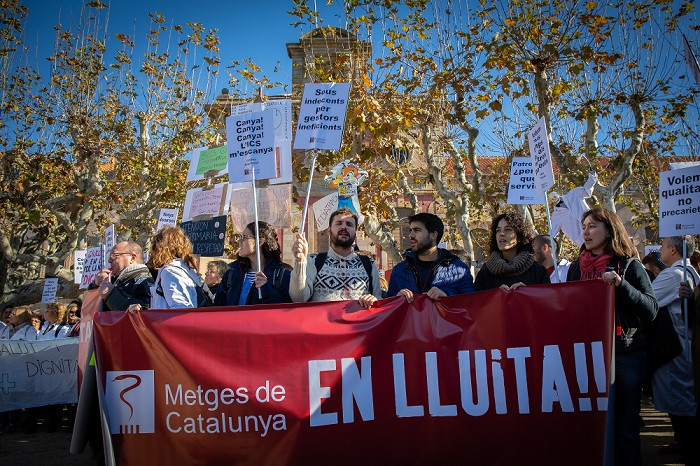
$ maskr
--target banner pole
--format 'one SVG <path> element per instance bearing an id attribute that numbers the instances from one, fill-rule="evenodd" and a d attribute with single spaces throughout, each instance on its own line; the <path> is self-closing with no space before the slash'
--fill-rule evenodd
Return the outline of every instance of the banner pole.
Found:
<path id="1" fill-rule="evenodd" d="M 687 298 L 683 298 L 683 311 L 685 330 L 685 356 L 687 361 L 690 361 L 690 353 L 689 330 L 688 300 Z M 682 255 L 683 253 L 683 282 L 687 284 L 687 266 L 686 262 L 687 252 L 687 246 L 686 237 L 683 235 Z"/>
<path id="2" fill-rule="evenodd" d="M 302 217 L 302 221 L 300 230 L 299 234 L 303 235 L 304 231 L 305 231 L 306 221 L 308 211 L 308 207 L 311 188 L 313 176 L 314 171 L 316 162 L 317 154 L 317 149 L 314 149 L 309 178 L 308 182 L 305 202 Z"/>
<path id="3" fill-rule="evenodd" d="M 547 218 L 550 241 L 550 246 L 552 250 L 552 255 L 554 263 L 554 275 L 556 279 L 556 283 L 561 283 L 560 279 L 558 265 L 558 259 L 556 254 L 556 250 L 554 238 L 552 235 L 551 217 L 550 214 L 549 203 L 547 197 L 547 190 L 544 194 L 545 198 L 546 214 Z"/>
<path id="4" fill-rule="evenodd" d="M 259 230 L 259 221 L 257 200 L 257 196 L 255 180 L 255 169 L 254 166 L 251 170 L 252 176 L 252 182 L 253 195 L 254 207 L 255 236 L 256 254 L 256 258 L 258 266 L 257 268 L 257 272 L 261 271 L 260 251 Z M 258 288 L 258 298 L 262 300 L 262 293 L 260 288 Z"/>

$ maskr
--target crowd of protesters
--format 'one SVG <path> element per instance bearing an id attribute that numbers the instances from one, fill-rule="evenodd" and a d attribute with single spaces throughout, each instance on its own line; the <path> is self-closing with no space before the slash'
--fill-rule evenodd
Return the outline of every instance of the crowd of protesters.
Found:
<path id="1" fill-rule="evenodd" d="M 495 216 L 491 225 L 487 260 L 473 279 L 470 258 L 463 258 L 438 246 L 445 230 L 442 220 L 434 214 L 420 213 L 409 217 L 410 247 L 392 271 L 387 285 L 372 258 L 356 251 L 357 214 L 345 207 L 331 214 L 329 222 L 329 252 L 311 253 L 306 238 L 298 234 L 292 246 L 293 265 L 282 263 L 280 245 L 274 228 L 264 222 L 249 223 L 237 238 L 238 258 L 229 264 L 223 261 L 210 262 L 203 280 L 197 275 L 197 264 L 190 241 L 180 227 L 162 227 L 153 240 L 148 263 L 144 264 L 142 248 L 134 242 L 119 242 L 109 254 L 110 269 L 98 273 L 92 286 L 98 289 L 106 311 L 203 307 L 209 305 L 228 306 L 315 301 L 355 300 L 368 309 L 379 299 L 400 296 L 411 302 L 418 293 L 438 301 L 444 297 L 498 288 L 507 293 L 524 286 L 582 280 L 601 280 L 615 288 L 615 375 L 609 398 L 610 441 L 614 441 L 615 464 L 640 464 L 640 405 L 644 380 L 651 381 L 652 395 L 657 409 L 670 415 L 678 448 L 688 464 L 698 464 L 700 444 L 698 413 L 700 325 L 696 324 L 700 301 L 700 278 L 697 260 L 700 255 L 692 238 L 664 237 L 660 252 L 639 260 L 637 252 L 617 215 L 597 205 L 581 214 L 578 257 L 563 258 L 548 234 L 536 236 L 521 213 L 512 209 Z M 53 339 L 74 337 L 79 330 L 79 303 L 50 303 L 38 323 L 31 323 L 35 313 L 23 306 L 3 311 L 1 339 Z M 658 314 L 668 313 L 683 351 L 670 357 L 657 367 L 649 368 L 651 333 Z M 693 362 L 686 357 L 685 339 L 688 332 L 694 333 Z M 687 329 L 682 310 L 682 298 L 689 301 L 690 318 Z M 688 248 L 683 258 L 683 240 Z"/>

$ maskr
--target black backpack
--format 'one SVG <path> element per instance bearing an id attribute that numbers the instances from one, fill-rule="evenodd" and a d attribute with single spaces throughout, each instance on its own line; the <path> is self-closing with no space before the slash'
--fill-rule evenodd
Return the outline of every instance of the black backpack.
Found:
<path id="1" fill-rule="evenodd" d="M 363 255 L 357 255 L 360 259 L 369 279 L 369 294 L 373 294 L 373 286 L 372 265 L 372 261 L 370 257 Z M 318 274 L 320 272 L 327 258 L 327 253 L 323 252 L 317 254 L 315 258 L 315 266 Z"/>
<path id="2" fill-rule="evenodd" d="M 201 285 L 198 285 L 193 279 L 192 281 L 195 286 L 197 302 L 197 308 L 213 306 L 213 302 L 209 294 L 205 292 Z M 161 280 L 159 280 L 156 287 L 156 293 L 164 298 L 164 292 L 162 288 Z M 177 267 L 185 271 L 189 278 L 189 273 L 182 267 L 175 265 L 172 266 Z"/>

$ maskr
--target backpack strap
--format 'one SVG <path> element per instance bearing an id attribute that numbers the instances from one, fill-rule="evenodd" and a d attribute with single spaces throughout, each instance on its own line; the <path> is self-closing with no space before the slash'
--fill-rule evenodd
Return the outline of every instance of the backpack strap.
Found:
<path id="1" fill-rule="evenodd" d="M 364 267 L 366 272 L 369 279 L 369 294 L 374 294 L 373 291 L 372 260 L 370 257 L 363 255 L 358 255 Z"/>
<path id="2" fill-rule="evenodd" d="M 278 290 L 279 291 L 281 291 L 282 284 L 282 280 L 285 268 L 284 267 L 280 265 L 280 266 L 276 268 L 273 274 L 272 279 L 272 287 Z"/>
<path id="3" fill-rule="evenodd" d="M 323 252 L 317 254 L 314 261 L 316 269 L 317 275 L 321 270 L 324 265 L 327 258 L 327 253 Z"/>

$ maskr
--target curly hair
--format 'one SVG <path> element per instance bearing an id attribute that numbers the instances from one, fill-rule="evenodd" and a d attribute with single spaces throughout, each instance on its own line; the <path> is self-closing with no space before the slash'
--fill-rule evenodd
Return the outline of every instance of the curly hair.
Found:
<path id="1" fill-rule="evenodd" d="M 169 263 L 176 258 L 180 259 L 191 268 L 197 270 L 196 260 L 193 254 L 193 247 L 190 240 L 182 229 L 176 226 L 169 225 L 164 227 L 154 236 L 148 263 L 149 267 L 157 269 Z"/>
<path id="2" fill-rule="evenodd" d="M 510 210 L 500 214 L 493 219 L 490 228 L 490 239 L 489 246 L 490 252 L 499 251 L 496 231 L 498 224 L 501 220 L 505 219 L 509 226 L 515 231 L 517 239 L 517 253 L 525 251 L 533 254 L 533 248 L 534 232 L 521 213 L 515 210 Z"/>
<path id="3" fill-rule="evenodd" d="M 585 212 L 582 216 L 581 223 L 591 215 L 595 221 L 604 223 L 605 227 L 609 234 L 604 247 L 604 252 L 618 257 L 627 258 L 638 257 L 638 252 L 631 242 L 628 234 L 620 218 L 614 213 L 599 205 Z M 586 249 L 585 242 L 580 249 L 580 253 L 584 252 Z"/>
<path id="4" fill-rule="evenodd" d="M 263 257 L 265 263 L 272 261 L 281 262 L 281 252 L 276 231 L 272 226 L 265 222 L 259 220 L 258 224 L 258 228 L 260 244 L 260 251 Z M 255 222 L 251 222 L 245 227 L 255 236 L 256 228 Z M 239 261 L 250 269 L 250 262 L 248 258 L 238 256 Z"/>
<path id="5" fill-rule="evenodd" d="M 46 313 L 55 313 L 57 317 L 56 320 L 58 322 L 63 322 L 64 317 L 66 313 L 66 307 L 63 303 L 53 302 L 46 305 Z"/>

